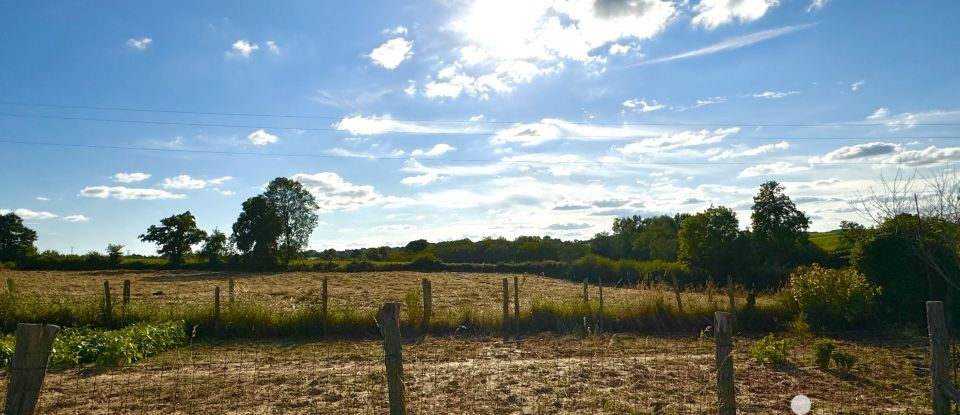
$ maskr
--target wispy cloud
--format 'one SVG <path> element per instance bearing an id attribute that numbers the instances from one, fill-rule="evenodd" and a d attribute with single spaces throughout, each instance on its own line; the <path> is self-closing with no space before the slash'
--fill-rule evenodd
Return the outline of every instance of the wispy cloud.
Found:
<path id="1" fill-rule="evenodd" d="M 738 37 L 728 39 L 709 46 L 665 57 L 653 59 L 622 67 L 621 69 L 645 65 L 669 62 L 689 58 L 707 55 L 729 50 L 739 49 L 757 43 L 789 34 L 815 26 L 818 23 L 809 23 L 811 24 L 794 25 L 773 29 L 761 31 Z"/>

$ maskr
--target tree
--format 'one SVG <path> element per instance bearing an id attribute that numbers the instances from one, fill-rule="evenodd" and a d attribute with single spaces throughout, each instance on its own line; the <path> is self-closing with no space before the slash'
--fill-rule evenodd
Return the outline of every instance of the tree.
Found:
<path id="1" fill-rule="evenodd" d="M 231 239 L 236 245 L 238 250 L 245 256 L 245 260 L 256 268 L 269 268 L 276 265 L 277 241 L 282 232 L 282 227 L 279 218 L 263 196 L 257 196 L 247 199 L 242 205 L 242 210 L 237 220 L 233 225 Z"/>
<path id="2" fill-rule="evenodd" d="M 677 235 L 679 228 L 679 223 L 672 217 L 664 215 L 643 219 L 643 221 L 641 229 L 632 242 L 633 246 L 634 258 L 641 260 L 653 260 L 676 261 L 678 253 L 678 244 Z"/>
<path id="3" fill-rule="evenodd" d="M 318 216 L 315 211 L 319 208 L 313 195 L 297 181 L 282 177 L 278 177 L 271 181 L 262 196 L 278 217 L 281 228 L 279 247 L 285 265 L 288 265 L 291 258 L 307 245 L 309 236 L 318 224 Z"/>
<path id="4" fill-rule="evenodd" d="M 679 260 L 691 267 L 712 274 L 714 279 L 719 281 L 739 270 L 738 266 L 745 255 L 746 237 L 740 232 L 736 215 L 731 209 L 721 206 L 709 208 L 685 219 L 681 226 L 678 234 L 679 246 Z"/>
<path id="5" fill-rule="evenodd" d="M 222 262 L 222 258 L 230 254 L 230 250 L 228 244 L 227 236 L 216 228 L 207 236 L 201 249 L 200 254 L 208 259 L 208 264 L 214 265 L 218 265 Z"/>
<path id="6" fill-rule="evenodd" d="M 798 210 L 793 202 L 784 192 L 784 187 L 775 181 L 769 181 L 762 184 L 757 194 L 753 199 L 754 203 L 751 216 L 753 236 L 760 255 L 768 265 L 782 265 L 795 264 L 804 260 L 799 254 L 808 250 L 809 241 L 806 232 L 810 225 L 810 220 L 804 213 Z"/>
<path id="7" fill-rule="evenodd" d="M 109 259 L 109 263 L 112 268 L 116 268 L 120 265 L 122 258 L 122 251 L 125 245 L 117 244 L 108 244 L 106 249 Z"/>
<path id="8" fill-rule="evenodd" d="M 168 256 L 169 265 L 175 267 L 182 264 L 184 256 L 192 252 L 192 246 L 201 242 L 208 235 L 204 231 L 199 229 L 196 224 L 196 219 L 189 210 L 181 214 L 168 217 L 161 220 L 160 226 L 151 225 L 145 234 L 140 235 L 139 239 L 144 242 L 152 242 L 158 245 L 158 254 Z"/>
<path id="9" fill-rule="evenodd" d="M 34 244 L 37 238 L 36 232 L 24 226 L 21 218 L 17 215 L 13 213 L 0 216 L 0 262 L 12 261 L 17 262 L 22 260 L 31 255 L 35 255 L 36 251 Z"/>
<path id="10" fill-rule="evenodd" d="M 404 250 L 412 252 L 421 252 L 427 249 L 429 245 L 428 241 L 424 239 L 418 239 L 408 242 L 404 248 Z"/>

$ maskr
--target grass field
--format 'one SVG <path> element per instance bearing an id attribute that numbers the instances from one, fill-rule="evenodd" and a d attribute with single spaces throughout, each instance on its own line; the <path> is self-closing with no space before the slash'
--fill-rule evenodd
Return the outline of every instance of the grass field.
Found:
<path id="1" fill-rule="evenodd" d="M 828 253 L 833 253 L 842 248 L 842 243 L 839 231 L 831 231 L 829 232 L 810 232 L 808 235 L 810 241 Z"/>

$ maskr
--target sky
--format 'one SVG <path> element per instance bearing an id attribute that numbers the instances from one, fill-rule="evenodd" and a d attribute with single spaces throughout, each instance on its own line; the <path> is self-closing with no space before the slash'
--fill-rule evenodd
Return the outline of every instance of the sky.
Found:
<path id="1" fill-rule="evenodd" d="M 132 253 L 152 254 L 155 248 L 136 237 L 164 217 L 190 210 L 201 228 L 229 231 L 245 199 L 258 194 L 273 177 L 296 178 L 317 197 L 320 223 L 308 242 L 313 249 L 400 245 L 414 239 L 442 240 L 527 235 L 583 240 L 608 229 L 616 216 L 694 213 L 715 204 L 734 208 L 743 228 L 749 226 L 752 198 L 761 183 L 775 179 L 812 220 L 812 231 L 834 230 L 843 219 L 864 222 L 849 202 L 898 170 L 928 174 L 951 168 L 960 158 L 960 24 L 960 1 L 740 0 L 436 1 L 414 2 L 214 1 L 196 2 L 0 2 L 0 213 L 15 212 L 38 233 L 37 248 L 82 253 L 120 242 Z"/>

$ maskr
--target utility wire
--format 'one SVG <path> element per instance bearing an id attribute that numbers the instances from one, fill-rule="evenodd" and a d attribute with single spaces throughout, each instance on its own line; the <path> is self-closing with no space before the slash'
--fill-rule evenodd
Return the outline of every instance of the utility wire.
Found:
<path id="1" fill-rule="evenodd" d="M 201 127 L 213 127 L 275 130 L 324 131 L 350 133 L 348 129 L 308 127 L 273 126 L 233 124 L 142 120 L 63 116 L 32 114 L 0 113 L 0 117 L 47 119 L 93 122 L 188 126 Z M 896 140 L 909 139 L 913 140 L 922 139 L 960 139 L 960 136 L 928 136 L 924 137 L 912 136 L 888 137 L 797 137 L 775 136 L 766 137 L 750 136 L 731 136 L 727 134 L 724 139 L 751 140 Z M 381 133 L 371 134 L 353 134 L 358 136 L 371 135 L 397 134 L 412 135 L 483 135 L 495 133 L 494 131 L 422 131 L 387 130 Z M 663 137 L 670 134 L 652 135 L 597 135 L 575 134 L 561 136 L 557 139 L 605 138 L 610 139 L 654 139 Z M 540 137 L 534 134 L 516 134 L 508 137 L 514 138 L 531 137 Z"/>
<path id="2" fill-rule="evenodd" d="M 178 110 L 168 109 L 155 109 L 128 107 L 98 106 L 42 103 L 34 103 L 15 101 L 0 101 L 0 105 L 41 108 L 71 109 L 147 113 L 157 113 L 187 115 L 201 115 L 274 118 L 312 119 L 341 120 L 348 116 L 326 115 L 292 114 L 207 111 Z M 827 123 L 741 123 L 727 122 L 705 123 L 657 122 L 595 123 L 585 122 L 563 121 L 568 124 L 590 126 L 688 126 L 695 127 L 714 126 L 718 127 L 731 126 L 756 127 L 864 127 L 897 125 L 884 122 L 849 122 Z M 473 121 L 467 120 L 451 120 L 419 119 L 415 118 L 407 119 L 390 118 L 389 121 L 402 122 L 418 122 L 440 124 L 480 124 L 503 125 L 524 124 L 532 122 L 480 120 Z M 960 126 L 960 123 L 917 123 L 909 123 L 914 126 Z"/>
<path id="3" fill-rule="evenodd" d="M 505 159 L 467 159 L 435 158 L 417 159 L 413 157 L 397 156 L 375 156 L 290 153 L 269 153 L 215 150 L 159 148 L 152 147 L 84 144 L 38 141 L 29 141 L 5 139 L 0 138 L 0 144 L 42 146 L 72 148 L 113 150 L 185 153 L 220 155 L 258 156 L 263 157 L 284 157 L 338 159 L 393 160 L 407 160 L 414 159 L 418 162 L 425 161 L 431 161 L 455 163 L 499 163 L 555 165 L 559 164 L 600 165 L 712 165 L 756 165 L 756 162 L 727 162 L 719 161 L 675 162 L 666 161 L 658 162 L 646 162 L 619 160 L 613 161 L 579 160 L 575 161 L 567 160 L 552 161 Z M 858 165 L 865 166 L 888 165 L 899 165 L 900 161 L 896 163 L 876 162 L 806 162 L 800 164 L 837 166 L 844 165 Z M 956 164 L 956 161 L 936 161 L 925 164 Z"/>

